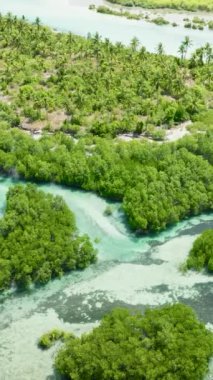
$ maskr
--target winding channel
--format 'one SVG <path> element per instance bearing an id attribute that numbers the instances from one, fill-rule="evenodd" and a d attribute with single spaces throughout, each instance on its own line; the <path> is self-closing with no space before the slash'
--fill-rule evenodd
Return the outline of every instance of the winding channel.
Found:
<path id="1" fill-rule="evenodd" d="M 213 327 L 212 285 L 213 278 L 203 273 L 190 272 L 183 275 L 179 270 L 179 266 L 184 260 L 194 240 L 200 232 L 207 228 L 213 228 L 213 216 L 205 214 L 189 219 L 162 233 L 151 237 L 137 237 L 129 231 L 124 222 L 124 218 L 119 203 L 111 204 L 114 214 L 110 217 L 104 216 L 104 211 L 108 203 L 94 194 L 61 187 L 53 184 L 39 186 L 45 191 L 62 196 L 70 207 L 75 213 L 78 227 L 81 233 L 88 233 L 92 240 L 98 239 L 97 247 L 99 251 L 98 262 L 84 271 L 71 273 L 60 280 L 53 281 L 43 288 L 30 290 L 24 293 L 9 292 L 0 297 L 0 380 L 7 380 L 51 380 L 56 379 L 52 367 L 55 348 L 43 353 L 37 347 L 37 341 L 40 335 L 46 331 L 55 327 L 61 327 L 79 334 L 89 330 L 97 324 L 101 317 L 115 306 L 125 306 L 138 309 L 142 311 L 148 306 L 152 307 L 177 301 L 184 302 L 195 308 L 198 315 L 208 326 Z M 0 178 L 0 212 L 4 212 L 6 192 L 16 182 L 9 178 Z M 212 378 L 211 372 L 208 379 Z"/>
<path id="2" fill-rule="evenodd" d="M 52 365 L 55 348 L 42 353 L 37 347 L 37 340 L 42 333 L 55 327 L 61 327 L 79 334 L 89 330 L 97 324 L 101 317 L 115 306 L 126 306 L 143 311 L 147 306 L 151 307 L 177 301 L 185 302 L 194 308 L 199 316 L 209 327 L 213 328 L 213 278 L 204 273 L 189 272 L 183 275 L 179 269 L 197 235 L 207 228 L 213 228 L 213 218 L 211 214 L 205 214 L 189 219 L 158 235 L 147 237 L 137 237 L 128 230 L 119 203 L 112 204 L 113 214 L 109 217 L 104 216 L 104 211 L 108 203 L 94 194 L 65 188 L 52 184 L 40 186 L 43 190 L 62 196 L 75 214 L 80 232 L 89 234 L 93 241 L 98 240 L 97 247 L 99 251 L 98 262 L 84 271 L 71 273 L 60 280 L 53 281 L 44 287 L 23 293 L 8 292 L 0 296 L 0 380 L 56 380 Z M 149 51 L 154 51 L 158 43 L 162 41 L 168 54 L 176 54 L 181 41 L 187 35 L 193 40 L 193 49 L 213 40 L 213 32 L 206 30 L 202 32 L 195 30 L 187 30 L 182 27 L 174 28 L 167 26 L 162 27 L 142 21 L 137 21 L 95 13 L 87 10 L 91 0 L 7 0 L 1 2 L 0 12 L 4 13 L 11 12 L 19 16 L 24 15 L 30 20 L 34 20 L 37 15 L 43 22 L 55 28 L 85 36 L 89 33 L 99 32 L 102 37 L 128 44 L 135 35 Z M 15 183 L 13 179 L 0 177 L 0 215 L 4 212 L 6 192 Z M 213 369 L 211 364 L 207 380 L 213 380 Z M 91 3 L 103 4 L 103 0 L 96 0 Z M 179 15 L 172 14 L 173 19 Z"/>

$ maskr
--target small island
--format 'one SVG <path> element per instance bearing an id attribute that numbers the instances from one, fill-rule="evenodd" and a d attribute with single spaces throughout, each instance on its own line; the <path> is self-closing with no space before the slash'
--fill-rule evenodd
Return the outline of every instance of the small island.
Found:
<path id="1" fill-rule="evenodd" d="M 89 333 L 79 338 L 67 335 L 59 330 L 54 330 L 44 335 L 39 341 L 39 346 L 43 348 L 50 348 L 56 340 L 63 340 L 64 344 L 57 354 L 55 361 L 55 368 L 67 379 L 86 380 L 114 380 L 121 379 L 128 380 L 132 379 L 137 380 L 145 379 L 202 380 L 208 369 L 208 363 L 213 351 L 213 333 L 207 330 L 204 324 L 198 320 L 191 308 L 182 304 L 177 304 L 151 310 L 147 309 L 144 314 L 131 312 L 126 309 L 115 309 L 103 318 L 99 326 Z"/>
<path id="2" fill-rule="evenodd" d="M 213 229 L 211 229 L 203 232 L 195 241 L 191 250 L 190 251 L 189 256 L 187 260 L 186 265 L 188 269 L 194 269 L 198 271 L 203 270 L 201 269 L 206 269 L 210 272 L 213 273 Z"/>
<path id="3" fill-rule="evenodd" d="M 7 195 L 7 202 L 4 216 L 0 221 L 0 290 L 9 289 L 13 283 L 19 288 L 27 288 L 31 283 L 40 284 L 44 284 L 53 278 L 60 277 L 66 272 L 77 269 L 83 269 L 96 260 L 96 252 L 87 236 L 79 236 L 76 226 L 74 215 L 60 196 L 53 196 L 37 189 L 34 185 L 29 184 L 25 186 L 19 185 L 10 188 Z"/>

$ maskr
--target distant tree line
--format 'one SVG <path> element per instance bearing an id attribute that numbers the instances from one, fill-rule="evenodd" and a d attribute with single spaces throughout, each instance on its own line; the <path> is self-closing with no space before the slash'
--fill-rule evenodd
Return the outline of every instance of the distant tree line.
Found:
<path id="1" fill-rule="evenodd" d="M 213 9 L 213 1 L 211 0 L 108 0 L 109 2 L 114 3 L 120 4 L 126 6 L 132 7 L 133 6 L 139 6 L 141 7 L 154 9 L 159 8 L 167 8 L 176 9 L 178 10 L 183 9 L 189 11 L 203 10 L 208 11 L 212 11 Z"/>

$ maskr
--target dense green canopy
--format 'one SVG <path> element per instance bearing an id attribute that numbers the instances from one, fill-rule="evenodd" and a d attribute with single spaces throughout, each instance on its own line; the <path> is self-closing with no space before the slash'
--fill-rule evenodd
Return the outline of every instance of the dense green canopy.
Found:
<path id="1" fill-rule="evenodd" d="M 187 262 L 187 267 L 190 269 L 200 270 L 204 268 L 213 273 L 213 229 L 204 232 L 196 239 L 190 252 L 189 255 Z"/>
<path id="2" fill-rule="evenodd" d="M 79 338 L 68 340 L 57 355 L 55 364 L 60 373 L 65 375 L 67 379 L 76 380 L 181 380 L 201 380 L 208 369 L 208 361 L 213 353 L 213 334 L 206 330 L 205 325 L 199 322 L 191 309 L 184 305 L 178 304 L 171 306 L 167 306 L 160 309 L 147 310 L 144 315 L 131 313 L 127 310 L 123 309 L 114 310 L 102 320 L 101 324 L 90 333 Z"/>
<path id="3" fill-rule="evenodd" d="M 61 129 L 66 132 L 79 136 L 89 133 L 100 136 L 115 136 L 124 132 L 142 133 L 157 139 L 162 138 L 166 129 L 181 122 L 192 119 L 195 115 L 204 110 L 211 104 L 209 91 L 213 89 L 211 77 L 213 69 L 212 48 L 208 43 L 203 47 L 197 50 L 188 62 L 185 58 L 191 43 L 190 39 L 186 37 L 179 48 L 180 58 L 165 55 L 163 45 L 158 50 L 158 54 L 151 54 L 143 47 L 139 47 L 139 42 L 136 38 L 132 40 L 130 47 L 124 47 L 121 43 L 113 44 L 107 39 L 101 42 L 100 35 L 90 36 L 86 39 L 72 34 L 54 33 L 48 28 L 41 26 L 39 18 L 34 26 L 23 19 L 19 20 L 9 14 L 5 17 L 0 17 L 0 120 L 10 120 L 12 126 L 21 126 L 27 129 L 35 129 L 46 128 L 50 130 Z"/>
<path id="4" fill-rule="evenodd" d="M 5 129 L 0 128 L 0 168 L 8 173 L 19 173 L 25 178 L 40 181 L 52 181 L 88 190 L 96 191 L 101 195 L 108 198 L 122 201 L 124 210 L 133 229 L 143 232 L 158 231 L 188 216 L 195 215 L 213 208 L 213 168 L 212 135 L 201 134 L 196 137 L 188 137 L 175 144 L 158 145 L 158 144 L 134 141 L 130 143 L 112 141 L 98 138 L 82 139 L 76 144 L 70 137 L 63 134 L 59 134 L 36 141 L 17 130 Z"/>
<path id="5" fill-rule="evenodd" d="M 50 195 L 36 189 L 35 185 L 17 185 L 10 188 L 7 197 L 7 203 L 4 217 L 0 221 L 0 289 L 9 288 L 13 282 L 20 287 L 26 287 L 32 282 L 43 284 L 49 281 L 51 278 L 61 276 L 65 272 L 76 269 L 83 269 L 96 259 L 96 253 L 87 236 L 79 236 L 76 227 L 74 215 L 69 209 L 61 197 Z"/>
<path id="6" fill-rule="evenodd" d="M 130 47 L 124 47 L 121 43 L 113 44 L 108 40 L 102 41 L 99 35 L 90 36 L 86 39 L 72 34 L 54 33 L 37 20 L 34 25 L 10 15 L 0 18 L 0 45 L 0 170 L 10 174 L 19 173 L 23 178 L 39 181 L 52 181 L 96 192 L 105 197 L 122 201 L 123 209 L 132 228 L 141 232 L 158 231 L 184 218 L 208 210 L 212 210 L 213 204 L 212 134 L 213 114 L 211 109 L 213 82 L 212 48 L 209 44 L 197 50 L 189 60 L 184 59 L 191 42 L 187 36 L 181 45 L 180 58 L 165 56 L 162 45 L 157 54 L 148 53 L 144 47 L 139 47 L 137 39 L 133 40 Z M 159 145 L 142 140 L 126 143 L 113 138 L 123 132 L 132 131 L 135 137 L 142 134 L 159 140 L 168 128 L 189 119 L 196 121 L 192 127 L 197 131 L 207 132 L 194 137 L 184 139 L 181 143 Z M 53 136 L 45 136 L 39 141 L 35 141 L 16 128 L 39 129 L 44 127 L 53 133 Z"/>

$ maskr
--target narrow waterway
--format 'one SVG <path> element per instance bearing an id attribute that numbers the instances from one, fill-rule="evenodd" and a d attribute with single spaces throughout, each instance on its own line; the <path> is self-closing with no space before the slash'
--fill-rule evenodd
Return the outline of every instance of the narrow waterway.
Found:
<path id="1" fill-rule="evenodd" d="M 104 314 L 116 306 L 125 306 L 143 311 L 148 306 L 152 307 L 178 301 L 185 302 L 194 308 L 199 316 L 208 326 L 213 327 L 213 292 L 212 288 L 213 278 L 204 273 L 189 272 L 183 275 L 178 268 L 185 259 L 194 240 L 204 229 L 213 228 L 213 215 L 204 215 L 185 221 L 170 229 L 156 236 L 141 238 L 137 237 L 128 230 L 119 204 L 111 204 L 113 215 L 109 217 L 104 216 L 104 211 L 108 203 L 94 194 L 73 190 L 51 184 L 42 186 L 45 191 L 63 196 L 68 205 L 75 212 L 78 227 L 81 233 L 88 233 L 99 251 L 98 262 L 83 272 L 71 273 L 60 280 L 56 280 L 41 288 L 22 293 L 8 293 L 0 296 L 0 380 L 56 380 L 52 367 L 55 348 L 45 352 L 38 350 L 37 343 L 39 336 L 46 331 L 55 327 L 61 327 L 79 334 L 89 330 L 96 325 Z M 4 13 L 11 12 L 19 16 L 25 15 L 30 20 L 40 17 L 43 22 L 55 28 L 85 36 L 89 33 L 98 32 L 104 38 L 128 44 L 135 35 L 149 51 L 155 51 L 157 44 L 162 41 L 168 54 L 176 54 L 181 42 L 187 34 L 193 42 L 192 50 L 213 40 L 213 31 L 187 30 L 183 27 L 159 26 L 143 21 L 138 21 L 95 13 L 88 10 L 89 3 L 102 4 L 103 0 L 1 0 L 0 12 Z M 15 182 L 8 178 L 0 178 L 0 214 L 4 213 L 6 191 Z M 174 22 L 179 16 L 174 13 L 169 15 Z M 213 367 L 208 376 L 208 380 L 213 380 Z"/>
<path id="2" fill-rule="evenodd" d="M 97 13 L 88 9 L 90 3 L 98 5 L 107 4 L 102 0 L 15 0 L 2 0 L 0 6 L 0 12 L 4 13 L 11 12 L 19 16 L 25 15 L 30 20 L 34 20 L 37 16 L 41 18 L 42 22 L 60 30 L 67 31 L 71 31 L 74 33 L 85 36 L 89 33 L 94 34 L 97 32 L 104 38 L 109 38 L 112 42 L 120 41 L 125 44 L 129 44 L 132 38 L 136 36 L 142 44 L 150 51 L 155 51 L 158 44 L 162 42 L 165 48 L 166 53 L 170 54 L 177 55 L 180 44 L 186 35 L 192 40 L 192 44 L 191 51 L 207 43 L 213 43 L 213 31 L 206 29 L 202 31 L 184 28 L 183 25 L 175 28 L 170 25 L 160 26 L 141 20 L 129 20 L 122 17 L 111 16 Z M 164 10 L 162 15 L 167 17 L 170 21 L 179 23 L 184 16 L 184 13 L 168 11 Z M 192 14 L 185 12 L 185 17 L 193 17 Z M 208 19 L 213 19 L 212 14 L 209 14 Z M 205 15 L 200 16 L 205 18 Z"/>
<path id="3" fill-rule="evenodd" d="M 202 215 L 180 223 L 175 227 L 156 236 L 142 238 L 134 236 L 125 225 L 123 215 L 118 204 L 111 204 L 114 214 L 110 217 L 104 216 L 104 211 L 108 203 L 94 194 L 69 189 L 51 184 L 42 186 L 43 190 L 63 196 L 70 208 L 75 212 L 78 226 L 81 233 L 88 233 L 92 240 L 98 239 L 97 247 L 99 251 L 98 262 L 84 271 L 71 273 L 60 280 L 56 280 L 42 288 L 23 293 L 9 293 L 0 297 L 0 380 L 51 380 L 56 378 L 53 372 L 52 366 L 55 349 L 45 352 L 40 351 L 37 347 L 37 340 L 42 333 L 55 327 L 61 327 L 73 331 L 77 334 L 87 331 L 97 324 L 101 317 L 115 306 L 126 306 L 143 311 L 148 306 L 153 307 L 167 303 L 182 301 L 194 307 L 199 317 L 211 327 L 213 322 L 212 288 L 213 278 L 204 273 L 198 273 L 190 272 L 184 275 L 179 270 L 179 266 L 184 260 L 194 240 L 200 232 L 207 228 L 213 227 L 213 219 L 211 215 Z M 15 182 L 8 178 L 1 178 L 0 185 L 0 212 L 4 212 L 6 191 Z M 207 379 L 212 379 L 211 373 Z"/>

